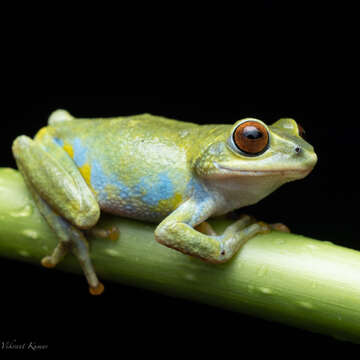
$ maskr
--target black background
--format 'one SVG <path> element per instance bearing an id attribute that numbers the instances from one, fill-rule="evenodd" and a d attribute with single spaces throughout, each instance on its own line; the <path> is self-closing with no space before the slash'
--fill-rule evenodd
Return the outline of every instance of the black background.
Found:
<path id="1" fill-rule="evenodd" d="M 307 138 L 314 146 L 319 158 L 318 165 L 306 179 L 286 185 L 256 205 L 249 207 L 246 212 L 268 222 L 282 221 L 295 232 L 360 250 L 357 209 L 360 197 L 358 185 L 359 141 L 357 61 L 349 14 L 343 17 L 343 9 L 322 9 L 275 6 L 269 1 L 249 13 L 215 13 L 210 17 L 201 13 L 176 19 L 173 13 L 159 22 L 143 22 L 139 35 L 133 30 L 112 28 L 112 42 L 107 35 L 97 39 L 94 27 L 88 27 L 71 40 L 71 33 L 62 43 L 63 35 L 54 36 L 50 41 L 37 42 L 36 36 L 22 43 L 21 56 L 6 56 L 7 66 L 3 66 L 3 75 L 9 75 L 7 82 L 2 82 L 1 137 L 1 166 L 16 167 L 11 152 L 11 143 L 20 133 L 32 136 L 46 123 L 48 115 L 57 108 L 65 108 L 76 116 L 86 117 L 128 115 L 146 112 L 198 123 L 232 123 L 246 116 L 258 117 L 269 124 L 283 116 L 295 118 L 305 129 Z M 106 291 L 102 297 L 89 297 L 83 277 L 1 259 L 0 270 L 2 282 L 1 303 L 4 310 L 1 319 L 1 340 L 33 341 L 48 344 L 50 349 L 58 351 L 71 349 L 113 351 L 119 356 L 128 349 L 134 357 L 144 350 L 156 356 L 192 355 L 207 356 L 212 355 L 227 356 L 233 348 L 256 351 L 267 349 L 269 354 L 285 345 L 295 348 L 330 349 L 341 346 L 351 349 L 353 345 L 315 334 L 219 309 L 106 282 Z M 68 95 L 74 93 L 101 93 L 109 95 Z M 192 26 L 198 25 L 196 32 L 189 31 L 189 21 Z M 156 34 L 148 35 L 156 27 Z"/>

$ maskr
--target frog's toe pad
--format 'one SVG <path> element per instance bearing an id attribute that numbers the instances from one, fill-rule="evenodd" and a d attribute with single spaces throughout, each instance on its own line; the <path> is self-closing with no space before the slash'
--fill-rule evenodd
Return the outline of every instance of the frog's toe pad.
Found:
<path id="1" fill-rule="evenodd" d="M 43 266 L 47 268 L 53 268 L 57 265 L 52 261 L 52 257 L 51 256 L 48 256 L 44 257 L 41 261 L 42 266 Z"/>
<path id="2" fill-rule="evenodd" d="M 291 232 L 289 228 L 285 224 L 281 223 L 273 223 L 275 224 L 270 224 L 271 229 L 274 230 L 284 232 L 290 233 Z"/>
<path id="3" fill-rule="evenodd" d="M 104 286 L 103 284 L 99 282 L 97 286 L 95 287 L 89 287 L 89 290 L 90 294 L 95 296 L 100 295 L 104 292 Z"/>

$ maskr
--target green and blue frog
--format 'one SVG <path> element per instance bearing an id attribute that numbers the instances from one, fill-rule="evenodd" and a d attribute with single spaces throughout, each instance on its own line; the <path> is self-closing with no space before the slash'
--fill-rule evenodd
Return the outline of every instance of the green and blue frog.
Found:
<path id="1" fill-rule="evenodd" d="M 104 286 L 99 282 L 90 259 L 88 242 L 83 232 L 94 227 L 99 219 L 101 211 L 125 217 L 158 223 L 154 236 L 161 244 L 212 263 L 223 263 L 232 258 L 247 240 L 259 233 L 269 231 L 269 225 L 245 215 L 233 223 L 219 236 L 206 221 L 209 217 L 222 215 L 234 210 L 256 203 L 285 183 L 303 178 L 310 173 L 318 160 L 312 146 L 302 138 L 303 129 L 291 118 L 282 118 L 270 126 L 257 119 L 245 118 L 232 125 L 199 125 L 147 114 L 105 119 L 76 119 L 64 110 L 57 110 L 49 118 L 48 126 L 41 129 L 33 140 L 26 136 L 20 136 L 13 142 L 13 152 L 19 169 L 40 211 L 59 238 L 59 242 L 53 253 L 42 260 L 44 266 L 53 267 L 70 251 L 78 258 L 88 282 L 91 294 L 101 294 Z"/>

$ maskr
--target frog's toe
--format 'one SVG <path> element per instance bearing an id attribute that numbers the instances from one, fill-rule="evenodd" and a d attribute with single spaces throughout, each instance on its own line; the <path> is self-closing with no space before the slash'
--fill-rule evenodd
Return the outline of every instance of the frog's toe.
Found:
<path id="1" fill-rule="evenodd" d="M 51 256 L 48 256 L 44 257 L 41 261 L 42 266 L 43 266 L 47 268 L 53 268 L 57 265 L 56 264 L 53 260 Z"/>
<path id="2" fill-rule="evenodd" d="M 289 227 L 282 223 L 272 223 L 274 224 L 269 224 L 272 230 L 274 230 L 284 232 L 290 233 L 292 231 L 289 228 Z"/>
<path id="3" fill-rule="evenodd" d="M 256 222 L 260 224 L 263 230 L 262 233 L 267 233 L 271 231 L 272 230 L 290 233 L 291 231 L 288 226 L 284 224 L 279 222 L 277 223 L 273 223 L 269 224 L 265 222 L 256 220 L 256 218 L 251 215 L 247 215 L 243 214 L 239 219 L 245 221 L 249 224 L 253 223 L 257 223 Z"/>
<path id="4" fill-rule="evenodd" d="M 216 236 L 217 234 L 215 230 L 213 228 L 208 222 L 204 221 L 195 228 L 196 230 L 206 235 Z"/>
<path id="5" fill-rule="evenodd" d="M 95 287 L 91 286 L 90 285 L 89 290 L 90 294 L 96 296 L 101 295 L 104 291 L 104 285 L 100 282 L 99 281 L 98 285 L 94 286 Z"/>
<path id="6" fill-rule="evenodd" d="M 68 252 L 69 250 L 67 242 L 61 241 L 56 247 L 53 252 L 50 256 L 45 256 L 41 261 L 41 263 L 44 267 L 49 268 L 54 268 L 64 257 Z"/>

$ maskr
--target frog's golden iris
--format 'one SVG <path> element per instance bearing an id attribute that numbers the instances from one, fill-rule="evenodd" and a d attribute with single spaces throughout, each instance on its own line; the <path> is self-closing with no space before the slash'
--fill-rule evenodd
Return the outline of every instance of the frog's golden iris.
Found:
<path id="1" fill-rule="evenodd" d="M 257 155 L 265 151 L 268 146 L 269 141 L 269 137 L 268 132 L 264 125 L 256 121 L 247 121 L 242 123 L 235 129 L 233 137 L 235 143 L 239 150 L 246 154 L 253 155 Z"/>

